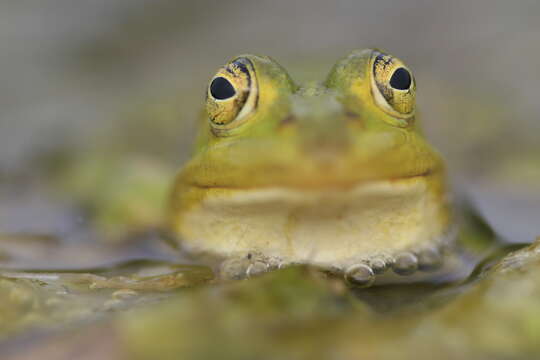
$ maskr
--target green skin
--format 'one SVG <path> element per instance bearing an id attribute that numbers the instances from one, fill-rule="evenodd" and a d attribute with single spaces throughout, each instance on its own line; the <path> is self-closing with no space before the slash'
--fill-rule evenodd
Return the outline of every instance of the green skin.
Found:
<path id="1" fill-rule="evenodd" d="M 295 84 L 285 70 L 271 58 L 249 55 L 242 55 L 252 63 L 252 80 L 256 81 L 258 99 L 256 105 L 244 116 L 239 126 L 232 126 L 224 132 L 217 132 L 206 111 L 200 118 L 200 129 L 193 156 L 178 174 L 171 197 L 170 226 L 186 247 L 195 251 L 227 256 L 241 254 L 237 249 L 229 253 L 227 244 L 216 244 L 219 239 L 206 243 L 193 229 L 202 225 L 192 221 L 188 216 L 199 209 L 199 217 L 205 217 L 204 202 L 210 199 L 233 198 L 247 192 L 265 189 L 283 189 L 313 194 L 333 193 L 345 196 L 355 188 L 364 184 L 384 183 L 392 186 L 414 181 L 421 183 L 436 208 L 429 222 L 437 222 L 440 229 L 447 229 L 452 221 L 447 198 L 444 163 L 440 156 L 426 141 L 413 115 L 406 117 L 397 115 L 381 104 L 377 97 L 373 77 L 373 65 L 375 50 L 368 49 L 354 52 L 337 63 L 322 84 L 315 83 L 300 87 Z M 286 262 L 309 262 L 291 255 Z M 241 243 L 244 250 L 249 251 L 250 238 Z M 265 250 L 260 244 L 253 248 L 264 256 Z M 387 250 L 391 245 L 380 243 L 381 250 Z M 341 269 L 340 258 L 338 253 L 335 261 Z M 421 239 L 422 247 L 432 240 Z M 251 204 L 250 212 L 258 209 Z M 247 220 L 249 212 L 243 215 Z"/>

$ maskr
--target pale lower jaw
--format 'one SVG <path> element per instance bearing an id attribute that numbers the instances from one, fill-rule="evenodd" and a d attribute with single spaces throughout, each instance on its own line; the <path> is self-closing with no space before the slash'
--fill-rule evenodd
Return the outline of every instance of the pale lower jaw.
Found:
<path id="1" fill-rule="evenodd" d="M 293 263 L 304 263 L 343 270 L 359 263 L 368 263 L 374 259 L 390 261 L 400 254 L 438 245 L 448 230 L 450 223 L 449 207 L 444 195 L 431 188 L 425 176 L 362 184 L 347 190 L 301 190 L 282 188 L 224 190 L 220 189 L 205 189 L 205 196 L 201 202 L 184 210 L 179 216 L 177 230 L 185 248 L 196 253 L 206 253 L 221 257 L 242 256 L 246 254 L 257 254 L 284 264 Z"/>

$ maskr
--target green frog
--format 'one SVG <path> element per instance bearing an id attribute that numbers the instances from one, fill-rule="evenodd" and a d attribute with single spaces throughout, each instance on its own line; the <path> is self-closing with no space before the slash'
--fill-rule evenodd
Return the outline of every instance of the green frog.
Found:
<path id="1" fill-rule="evenodd" d="M 206 107 L 200 119 L 194 154 L 177 175 L 170 200 L 169 225 L 182 247 L 192 253 L 212 256 L 248 275 L 292 264 L 308 264 L 333 271 L 352 275 L 359 282 L 371 284 L 377 276 L 386 272 L 407 275 L 434 270 L 442 266 L 444 250 L 455 242 L 454 218 L 446 178 L 444 161 L 423 136 L 416 115 L 416 82 L 411 70 L 398 58 L 376 49 L 355 50 L 336 63 L 324 81 L 298 85 L 276 61 L 267 56 L 243 55 L 233 58 L 211 78 L 206 93 Z"/>

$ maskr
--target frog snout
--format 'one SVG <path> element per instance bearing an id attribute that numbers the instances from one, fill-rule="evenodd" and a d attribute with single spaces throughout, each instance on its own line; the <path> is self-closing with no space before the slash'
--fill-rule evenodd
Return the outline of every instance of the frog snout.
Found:
<path id="1" fill-rule="evenodd" d="M 301 149 L 307 159 L 312 159 L 316 162 L 321 162 L 326 163 L 339 161 L 339 159 L 342 159 L 349 153 L 351 145 L 351 136 L 348 131 L 345 121 L 339 116 L 334 117 L 316 118 L 306 119 L 299 128 L 299 140 Z"/>

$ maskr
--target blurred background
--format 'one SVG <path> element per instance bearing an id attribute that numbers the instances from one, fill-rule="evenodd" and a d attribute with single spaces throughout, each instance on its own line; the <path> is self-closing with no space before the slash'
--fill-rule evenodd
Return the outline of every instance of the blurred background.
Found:
<path id="1" fill-rule="evenodd" d="M 188 158 L 194 132 L 194 121 L 202 103 L 206 84 L 217 68 L 237 54 L 246 52 L 269 55 L 280 61 L 296 81 L 323 80 L 333 63 L 354 48 L 379 47 L 403 59 L 413 69 L 418 85 L 418 101 L 424 127 L 429 138 L 447 158 L 456 186 L 470 197 L 500 233 L 514 241 L 532 241 L 540 232 L 540 103 L 537 92 L 540 81 L 540 2 L 535 0 L 509 1 L 493 0 L 437 2 L 418 0 L 339 1 L 309 0 L 286 1 L 132 0 L 87 1 L 61 0 L 0 1 L 0 232 L 75 234 L 79 225 L 95 218 L 110 232 L 118 231 L 117 220 L 127 225 L 157 223 L 166 188 L 178 167 Z M 125 184 L 134 184 L 138 198 L 118 190 L 130 188 Z M 132 211 L 125 215 L 119 204 L 130 204 Z"/>

